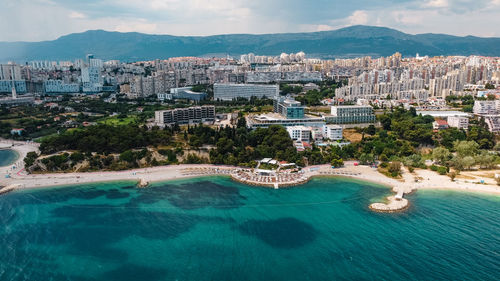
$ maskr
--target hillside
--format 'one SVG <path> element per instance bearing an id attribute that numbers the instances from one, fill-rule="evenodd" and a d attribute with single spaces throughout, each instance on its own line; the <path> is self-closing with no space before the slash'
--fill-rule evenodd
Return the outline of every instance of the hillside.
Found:
<path id="1" fill-rule="evenodd" d="M 147 60 L 180 56 L 213 56 L 238 55 L 251 52 L 262 55 L 278 55 L 283 52 L 294 52 L 303 51 L 310 56 L 324 58 L 354 57 L 369 55 L 373 57 L 390 55 L 397 51 L 401 52 L 404 56 L 413 56 L 417 52 L 423 55 L 471 55 L 500 56 L 500 38 L 483 38 L 470 36 L 462 37 L 439 34 L 425 34 L 411 35 L 390 28 L 367 26 L 352 26 L 332 31 L 304 33 L 265 34 L 261 35 L 238 34 L 207 36 L 187 36 L 153 35 L 138 33 L 125 33 L 94 30 L 67 35 L 51 41 L 33 42 L 0 42 L 0 61 L 53 60 L 72 60 L 76 58 L 83 58 L 87 53 L 91 53 L 98 57 L 106 60 L 113 59 L 128 61 Z"/>

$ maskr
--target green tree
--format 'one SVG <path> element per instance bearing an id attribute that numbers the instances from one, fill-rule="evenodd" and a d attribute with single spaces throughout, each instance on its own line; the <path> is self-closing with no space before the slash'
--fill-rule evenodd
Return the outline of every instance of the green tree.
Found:
<path id="1" fill-rule="evenodd" d="M 495 155 L 491 154 L 486 151 L 481 151 L 481 153 L 475 157 L 475 161 L 479 166 L 480 164 L 480 168 L 485 169 L 491 169 L 495 167 L 496 165 L 496 159 Z"/>
<path id="2" fill-rule="evenodd" d="M 479 147 L 479 145 L 474 141 L 457 141 L 459 140 L 455 141 L 453 145 L 458 157 L 474 156 L 478 153 Z"/>
<path id="3" fill-rule="evenodd" d="M 442 165 L 444 165 L 446 164 L 448 160 L 450 160 L 452 155 L 449 150 L 444 147 L 436 147 L 432 152 L 432 156 L 433 160 Z"/>
<path id="4" fill-rule="evenodd" d="M 364 165 L 373 164 L 375 160 L 374 159 L 374 155 L 370 153 L 362 153 L 359 158 L 360 164 Z"/>
<path id="5" fill-rule="evenodd" d="M 125 161 L 131 163 L 136 161 L 136 157 L 134 152 L 130 150 L 125 150 L 127 151 L 122 152 L 119 157 L 120 160 Z"/>
<path id="6" fill-rule="evenodd" d="M 28 152 L 25 158 L 24 159 L 24 163 L 26 168 L 28 168 L 32 166 L 37 158 L 38 158 L 38 154 L 35 152 Z"/>
<path id="7" fill-rule="evenodd" d="M 401 172 L 401 162 L 397 161 L 394 161 L 389 164 L 388 170 L 391 175 L 391 176 L 395 177 L 399 175 Z"/>

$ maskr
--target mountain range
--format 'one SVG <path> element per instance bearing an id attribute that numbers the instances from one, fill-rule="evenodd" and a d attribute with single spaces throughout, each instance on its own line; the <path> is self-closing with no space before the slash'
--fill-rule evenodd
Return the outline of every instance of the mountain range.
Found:
<path id="1" fill-rule="evenodd" d="M 105 60 L 115 59 L 129 62 L 183 56 L 219 57 L 229 55 L 235 56 L 252 52 L 259 55 L 278 55 L 283 52 L 287 53 L 303 51 L 310 57 L 325 58 L 341 58 L 367 56 L 377 57 L 382 56 L 388 56 L 398 51 L 405 56 L 413 56 L 417 53 L 430 56 L 443 55 L 469 55 L 500 56 L 500 38 L 486 38 L 471 36 L 461 37 L 442 34 L 421 34 L 413 35 L 404 33 L 397 30 L 384 27 L 364 26 L 358 25 L 330 31 L 300 33 L 262 34 L 263 35 L 237 34 L 206 36 L 187 36 L 153 35 L 133 32 L 125 33 L 94 30 L 66 35 L 55 40 L 36 42 L 0 42 L 0 62 L 11 61 L 20 62 L 34 60 L 72 60 L 78 58 L 84 58 L 86 54 L 91 53 L 96 57 Z"/>

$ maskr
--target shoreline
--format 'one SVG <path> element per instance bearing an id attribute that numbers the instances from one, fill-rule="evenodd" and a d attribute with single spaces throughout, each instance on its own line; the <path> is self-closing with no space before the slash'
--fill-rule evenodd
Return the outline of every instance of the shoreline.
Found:
<path id="1" fill-rule="evenodd" d="M 183 170 L 189 168 L 214 168 L 222 170 L 240 169 L 239 167 L 205 164 L 181 164 L 179 165 L 171 165 L 120 171 L 87 172 L 81 173 L 65 173 L 33 174 L 27 175 L 15 174 L 10 178 L 0 178 L 0 184 L 4 186 L 13 185 L 19 185 L 18 189 L 30 189 L 70 185 L 120 181 L 125 181 L 138 182 L 141 180 L 145 180 L 149 183 L 191 178 L 214 176 L 224 176 L 231 177 L 231 174 L 185 174 Z M 435 177 L 440 177 L 440 184 L 427 185 L 425 181 L 432 181 L 431 179 L 421 182 L 411 182 L 409 178 L 413 175 L 404 172 L 404 181 L 389 178 L 382 174 L 378 173 L 375 169 L 365 166 L 354 166 L 353 163 L 346 163 L 346 167 L 340 168 L 332 169 L 327 165 L 308 167 L 304 168 L 305 173 L 309 180 L 313 178 L 347 178 L 362 182 L 383 186 L 391 189 L 394 193 L 401 192 L 407 194 L 417 190 L 444 190 L 461 191 L 494 195 L 500 196 L 500 187 L 489 184 L 483 184 L 456 182 L 451 182 L 448 177 L 444 176 L 435 175 Z M 319 168 L 324 169 L 330 169 L 328 174 L 322 174 L 317 171 L 311 172 L 310 170 Z M 342 173 L 347 170 L 355 170 L 357 174 Z M 298 186 L 308 183 L 306 182 L 295 185 Z M 441 181 L 448 178 L 448 183 Z M 245 184 L 244 181 L 234 181 Z"/>
<path id="2" fill-rule="evenodd" d="M 23 159 L 28 152 L 38 150 L 37 144 L 17 142 L 17 143 L 0 140 L 0 145 L 9 145 L 8 149 L 15 151 L 19 156 L 16 163 L 16 170 L 8 166 L 0 168 L 1 175 L 0 182 L 0 190 L 34 189 L 41 188 L 66 186 L 70 185 L 124 181 L 149 184 L 174 180 L 212 176 L 229 176 L 233 181 L 251 186 L 256 185 L 268 188 L 277 188 L 273 183 L 263 184 L 253 184 L 240 179 L 234 176 L 236 172 L 243 168 L 239 167 L 207 164 L 186 164 L 162 166 L 119 171 L 112 171 L 69 173 L 24 174 Z M 356 161 L 346 161 L 344 167 L 332 169 L 329 165 L 310 166 L 303 168 L 303 176 L 300 181 L 295 183 L 279 184 L 279 188 L 283 188 L 302 185 L 317 177 L 347 178 L 366 183 L 378 185 L 389 188 L 392 192 L 383 203 L 374 203 L 369 206 L 371 210 L 385 212 L 405 211 L 409 203 L 403 195 L 419 190 L 442 190 L 468 192 L 491 195 L 500 196 L 500 186 L 493 184 L 494 179 L 486 179 L 484 183 L 480 184 L 468 181 L 451 181 L 449 177 L 427 170 L 416 169 L 412 174 L 403 168 L 402 179 L 390 178 L 380 173 L 374 168 L 356 164 Z M 11 176 L 4 178 L 5 173 Z"/>

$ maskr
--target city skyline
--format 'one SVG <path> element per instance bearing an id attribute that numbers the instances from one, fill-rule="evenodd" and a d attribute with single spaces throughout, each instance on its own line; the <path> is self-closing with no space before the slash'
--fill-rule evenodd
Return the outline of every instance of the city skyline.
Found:
<path id="1" fill-rule="evenodd" d="M 254 1 L 250 2 L 221 0 L 206 1 L 192 0 L 187 1 L 167 0 L 140 1 L 136 0 L 118 1 L 112 0 L 96 1 L 26 0 L 2 0 L 5 4 L 0 13 L 0 41 L 37 41 L 52 40 L 67 34 L 96 29 L 125 32 L 139 32 L 151 34 L 188 35 L 204 35 L 247 33 L 254 34 L 321 31 L 332 30 L 356 24 L 379 26 L 394 28 L 410 34 L 431 33 L 443 33 L 460 36 L 471 35 L 485 37 L 500 37 L 500 32 L 495 26 L 500 26 L 500 19 L 496 16 L 500 11 L 500 0 L 464 1 L 452 0 L 402 1 L 387 0 L 377 1 L 353 1 L 349 2 L 316 0 L 312 3 L 308 1 L 274 1 L 270 2 Z"/>

